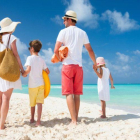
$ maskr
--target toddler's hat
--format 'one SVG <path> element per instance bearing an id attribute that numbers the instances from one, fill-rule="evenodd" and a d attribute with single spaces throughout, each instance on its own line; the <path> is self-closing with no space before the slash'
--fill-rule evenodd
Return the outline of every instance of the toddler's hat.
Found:
<path id="1" fill-rule="evenodd" d="M 97 66 L 104 65 L 105 63 L 105 61 L 103 57 L 98 57 L 96 60 Z"/>

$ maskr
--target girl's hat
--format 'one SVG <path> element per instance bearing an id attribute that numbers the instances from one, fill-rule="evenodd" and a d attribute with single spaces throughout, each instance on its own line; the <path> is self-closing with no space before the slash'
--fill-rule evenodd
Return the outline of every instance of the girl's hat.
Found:
<path id="1" fill-rule="evenodd" d="M 104 65 L 105 63 L 105 61 L 103 57 L 98 57 L 96 60 L 97 66 Z"/>
<path id="2" fill-rule="evenodd" d="M 4 19 L 0 21 L 0 24 L 1 28 L 0 33 L 9 32 L 14 32 L 16 27 L 19 23 L 22 23 L 20 22 L 13 22 L 10 18 L 6 17 L 8 18 L 4 18 Z"/>
<path id="3" fill-rule="evenodd" d="M 65 15 L 64 14 L 64 18 L 63 16 L 62 19 L 66 18 L 70 18 L 75 20 L 78 21 L 77 16 L 77 15 L 74 11 L 70 10 L 68 11 L 67 11 Z"/>

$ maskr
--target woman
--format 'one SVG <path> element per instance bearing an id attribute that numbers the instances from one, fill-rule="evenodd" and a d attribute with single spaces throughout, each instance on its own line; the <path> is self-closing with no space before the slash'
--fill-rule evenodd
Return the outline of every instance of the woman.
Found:
<path id="1" fill-rule="evenodd" d="M 19 66 L 21 70 L 21 73 L 24 73 L 24 70 L 22 65 L 21 62 L 20 58 L 18 54 L 16 44 L 16 40 L 17 38 L 13 35 L 11 35 L 14 32 L 16 27 L 20 22 L 11 22 L 13 21 L 9 18 L 4 18 L 0 23 L 1 28 L 0 33 L 0 52 L 1 52 L 6 49 L 6 47 L 8 43 L 9 37 L 10 39 L 9 43 L 9 47 L 12 51 L 18 62 Z M 13 91 L 13 89 L 21 89 L 21 82 L 20 77 L 17 81 L 13 82 L 10 82 L 1 78 L 0 79 L 0 130 L 5 128 L 4 125 L 8 112 L 9 108 L 9 103 L 11 95 Z M 10 35 L 12 36 L 10 38 Z"/>

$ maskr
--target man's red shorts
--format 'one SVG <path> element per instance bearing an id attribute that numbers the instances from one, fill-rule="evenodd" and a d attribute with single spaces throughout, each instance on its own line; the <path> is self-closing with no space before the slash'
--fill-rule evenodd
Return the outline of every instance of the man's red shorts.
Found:
<path id="1" fill-rule="evenodd" d="M 62 95 L 66 95 L 70 94 L 81 95 L 83 94 L 83 71 L 82 67 L 81 67 L 78 65 L 71 64 L 69 65 L 63 65 L 62 70 Z"/>

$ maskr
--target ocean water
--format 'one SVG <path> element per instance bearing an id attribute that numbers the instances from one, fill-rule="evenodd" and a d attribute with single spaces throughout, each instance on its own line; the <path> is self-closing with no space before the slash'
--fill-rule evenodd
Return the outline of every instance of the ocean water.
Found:
<path id="1" fill-rule="evenodd" d="M 119 85 L 115 85 L 115 89 L 110 89 L 110 101 L 107 102 L 107 107 L 123 110 L 127 111 L 128 112 L 133 113 L 140 114 L 140 84 L 117 84 Z M 100 105 L 100 101 L 98 97 L 97 86 L 98 85 L 85 85 L 83 86 L 83 90 L 84 94 L 81 97 L 81 101 L 89 103 L 94 103 Z M 51 90 L 49 95 L 50 97 L 54 97 L 65 98 L 65 96 L 62 96 L 61 93 L 61 85 L 51 85 Z M 15 93 L 19 93 L 28 94 L 28 87 L 27 85 L 23 85 L 22 88 L 22 90 L 14 90 Z"/>

